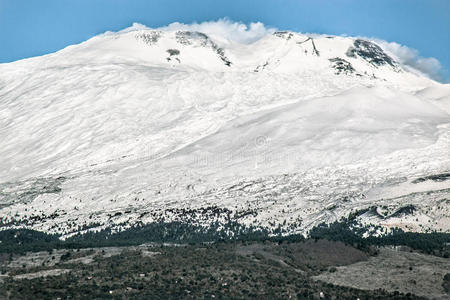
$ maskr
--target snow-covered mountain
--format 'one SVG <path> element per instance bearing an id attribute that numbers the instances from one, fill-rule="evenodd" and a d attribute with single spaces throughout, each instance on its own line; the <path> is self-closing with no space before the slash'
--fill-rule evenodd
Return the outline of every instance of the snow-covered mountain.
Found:
<path id="1" fill-rule="evenodd" d="M 240 44 L 222 37 L 191 31 L 143 30 L 126 30 L 116 33 L 107 33 L 52 54 L 0 65 L 0 215 L 3 228 L 23 226 L 43 231 L 70 234 L 86 228 L 127 227 L 137 223 L 180 220 L 197 224 L 206 224 L 231 218 L 242 224 L 275 228 L 281 226 L 292 232 L 304 232 L 321 222 L 332 222 L 352 212 L 364 223 L 417 231 L 435 230 L 450 231 L 450 87 L 431 80 L 419 72 L 397 62 L 394 55 L 385 51 L 375 42 L 359 38 L 307 35 L 291 32 L 276 32 L 250 44 Z"/>

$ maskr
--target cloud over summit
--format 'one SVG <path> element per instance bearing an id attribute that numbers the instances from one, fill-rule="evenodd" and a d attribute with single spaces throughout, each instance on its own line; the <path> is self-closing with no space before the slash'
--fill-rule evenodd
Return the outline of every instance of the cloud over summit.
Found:
<path id="1" fill-rule="evenodd" d="M 121 31 L 126 32 L 137 30 L 151 30 L 174 31 L 178 30 L 189 31 L 200 31 L 217 39 L 245 44 L 250 44 L 276 31 L 276 28 L 268 27 L 260 22 L 254 22 L 247 24 L 240 22 L 236 22 L 225 18 L 214 21 L 210 21 L 199 23 L 186 24 L 177 22 L 172 23 L 166 26 L 155 28 L 150 28 L 142 24 L 135 23 L 130 27 Z M 381 46 L 384 50 L 390 54 L 401 64 L 419 71 L 420 72 L 435 80 L 442 81 L 443 79 L 442 73 L 443 69 L 440 63 L 437 59 L 432 57 L 426 58 L 421 56 L 417 50 L 394 42 L 390 42 L 380 39 L 374 39 L 375 42 Z"/>
<path id="2" fill-rule="evenodd" d="M 157 28 L 150 28 L 138 23 L 134 23 L 132 27 L 128 28 L 121 32 L 124 32 L 136 30 L 153 29 L 165 31 L 174 31 L 178 30 L 189 31 L 196 31 L 204 33 L 208 35 L 218 37 L 226 40 L 245 44 L 249 44 L 254 42 L 269 34 L 271 34 L 277 30 L 274 28 L 266 27 L 262 22 L 254 22 L 247 24 L 240 22 L 236 22 L 226 19 L 218 19 L 220 20 L 197 23 L 187 24 L 176 22 L 172 23 L 166 26 Z"/>
<path id="3" fill-rule="evenodd" d="M 429 58 L 421 57 L 417 50 L 394 42 L 389 42 L 382 40 L 375 40 L 384 50 L 392 55 L 397 61 L 403 65 L 410 67 L 417 70 L 435 80 L 439 81 L 443 81 L 442 71 L 442 67 L 440 63 L 436 58 L 430 57 Z"/>

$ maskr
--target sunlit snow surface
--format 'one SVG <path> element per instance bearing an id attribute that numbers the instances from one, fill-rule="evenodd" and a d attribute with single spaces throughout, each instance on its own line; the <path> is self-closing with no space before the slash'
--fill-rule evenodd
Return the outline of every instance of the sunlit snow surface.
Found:
<path id="1" fill-rule="evenodd" d="M 297 33 L 276 33 L 249 45 L 243 45 L 199 33 L 140 30 L 105 34 L 50 55 L 0 65 L 0 216 L 4 227 L 24 226 L 40 230 L 70 234 L 78 231 L 85 225 L 97 228 L 112 226 L 127 227 L 137 222 L 150 223 L 157 220 L 185 220 L 176 210 L 215 207 L 230 210 L 239 223 L 275 227 L 281 224 L 293 232 L 304 232 L 322 221 L 331 222 L 357 210 L 372 208 L 360 216 L 361 221 L 387 227 L 398 226 L 412 231 L 450 230 L 450 179 L 444 175 L 450 172 L 450 87 L 433 81 L 394 62 L 382 50 L 351 38 L 319 36 L 311 38 Z M 193 214 L 188 221 L 203 224 L 224 220 L 225 216 Z"/>

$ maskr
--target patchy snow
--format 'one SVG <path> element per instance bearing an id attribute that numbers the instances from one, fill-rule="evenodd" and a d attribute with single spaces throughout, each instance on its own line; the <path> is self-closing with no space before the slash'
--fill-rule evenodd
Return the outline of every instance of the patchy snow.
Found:
<path id="1" fill-rule="evenodd" d="M 15 280 L 21 280 L 25 279 L 29 280 L 37 278 L 45 277 L 50 276 L 58 276 L 62 274 L 68 273 L 72 270 L 68 269 L 52 269 L 50 270 L 45 270 L 37 272 L 31 273 L 22 274 L 13 276 L 14 281 Z"/>

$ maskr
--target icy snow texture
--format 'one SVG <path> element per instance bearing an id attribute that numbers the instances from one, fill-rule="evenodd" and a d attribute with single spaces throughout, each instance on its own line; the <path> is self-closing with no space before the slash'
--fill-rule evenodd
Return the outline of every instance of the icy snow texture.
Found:
<path id="1" fill-rule="evenodd" d="M 414 217 L 383 219 L 367 215 L 368 222 L 389 227 L 392 222 L 411 230 L 440 229 L 449 231 L 448 201 L 450 181 L 411 183 L 417 177 L 450 171 L 449 138 L 450 88 L 404 69 L 400 64 L 384 63 L 370 57 L 371 53 L 350 51 L 362 43 L 352 38 L 317 36 L 312 37 L 290 32 L 275 33 L 250 44 L 241 44 L 219 36 L 212 38 L 202 33 L 164 30 L 156 31 L 136 28 L 118 33 L 108 33 L 50 55 L 0 65 L 0 213 L 3 223 L 17 222 L 39 230 L 68 233 L 78 231 L 67 224 L 87 225 L 95 224 L 128 226 L 138 221 L 153 222 L 153 217 L 143 217 L 143 212 L 157 212 L 169 219 L 178 217 L 166 214 L 167 208 L 197 208 L 216 205 L 236 212 L 253 210 L 258 213 L 240 218 L 240 223 L 264 225 L 302 220 L 294 230 L 302 232 L 321 221 L 332 221 L 354 210 L 376 205 L 390 205 L 394 209 L 413 203 L 417 208 Z M 337 57 L 349 62 L 354 71 L 340 73 L 332 66 Z M 434 196 L 423 196 L 432 190 Z"/>

